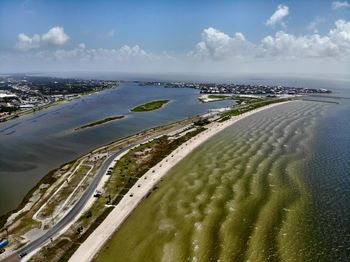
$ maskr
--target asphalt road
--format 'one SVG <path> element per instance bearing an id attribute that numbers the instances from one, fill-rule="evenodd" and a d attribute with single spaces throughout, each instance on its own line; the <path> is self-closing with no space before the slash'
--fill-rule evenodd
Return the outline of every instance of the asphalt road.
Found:
<path id="1" fill-rule="evenodd" d="M 47 232 L 37 239 L 31 242 L 22 248 L 18 251 L 16 253 L 19 257 L 23 257 L 29 253 L 40 247 L 52 237 L 53 237 L 60 231 L 68 225 L 76 216 L 80 214 L 81 211 L 90 198 L 94 193 L 100 181 L 105 174 L 109 166 L 114 159 L 119 155 L 123 153 L 136 145 L 137 144 L 133 144 L 129 146 L 112 154 L 110 157 L 105 160 L 92 182 L 82 196 L 71 210 L 55 225 L 47 231 Z"/>
<path id="2" fill-rule="evenodd" d="M 18 261 L 23 257 L 35 250 L 41 247 L 63 229 L 72 221 L 73 221 L 75 217 L 79 215 L 81 211 L 90 198 L 94 193 L 100 181 L 107 171 L 108 167 L 111 163 L 117 156 L 134 147 L 141 144 L 165 134 L 172 130 L 167 130 L 165 131 L 146 138 L 141 141 L 132 144 L 114 153 L 104 161 L 96 176 L 94 178 L 92 182 L 82 196 L 71 210 L 56 224 L 41 236 L 35 240 L 29 243 L 10 256 L 4 259 L 3 262 L 7 262 Z"/>

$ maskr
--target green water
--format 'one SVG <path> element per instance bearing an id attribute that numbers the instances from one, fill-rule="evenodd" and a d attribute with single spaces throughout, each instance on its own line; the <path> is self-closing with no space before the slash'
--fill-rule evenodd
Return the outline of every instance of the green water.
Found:
<path id="1" fill-rule="evenodd" d="M 318 125 L 318 120 L 327 105 L 320 103 L 295 102 L 266 110 L 249 117 L 226 129 L 203 144 L 170 171 L 157 190 L 136 209 L 99 255 L 96 261 L 328 261 L 323 253 L 322 236 L 316 227 L 317 223 L 311 203 L 312 197 L 304 180 L 307 175 L 303 168 L 313 149 L 313 133 Z"/>

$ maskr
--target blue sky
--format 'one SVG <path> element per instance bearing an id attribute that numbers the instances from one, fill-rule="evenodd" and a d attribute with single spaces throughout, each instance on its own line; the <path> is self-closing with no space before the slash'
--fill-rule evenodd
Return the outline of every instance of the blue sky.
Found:
<path id="1" fill-rule="evenodd" d="M 100 67 L 102 63 L 92 50 L 101 49 L 104 55 L 108 57 L 107 53 L 114 49 L 115 61 L 107 61 L 102 69 L 129 71 L 164 70 L 164 64 L 169 64 L 167 71 L 178 71 L 182 68 L 191 68 L 196 62 L 189 59 L 191 55 L 204 62 L 205 66 L 200 70 L 207 71 L 213 67 L 228 71 L 226 67 L 251 64 L 254 71 L 254 66 L 268 63 L 269 72 L 284 65 L 286 73 L 290 69 L 290 53 L 280 54 L 284 61 L 271 61 L 278 43 L 276 33 L 283 32 L 285 40 L 290 36 L 296 37 L 290 45 L 314 45 L 316 37 L 312 40 L 299 38 L 317 36 L 330 38 L 330 30 L 337 29 L 336 22 L 344 20 L 345 24 L 337 23 L 340 29 L 339 35 L 343 35 L 347 45 L 348 38 L 347 23 L 350 19 L 350 4 L 346 1 L 315 0 L 311 1 L 264 1 L 258 0 L 232 1 L 172 1 L 168 0 L 158 1 L 151 0 L 143 1 L 98 1 L 88 0 L 82 1 L 26 0 L 22 1 L 10 0 L 0 0 L 0 59 L 6 62 L 7 66 L 0 65 L 0 71 L 40 69 L 64 70 L 70 64 L 69 70 L 94 70 L 93 66 Z M 300 53 L 299 57 L 291 57 L 306 65 L 317 58 L 328 64 L 330 58 L 334 58 L 332 63 L 338 62 L 340 71 L 349 69 L 347 62 L 339 62 L 339 58 L 334 50 L 319 50 L 329 40 L 323 39 L 314 47 L 316 53 L 306 53 L 299 48 L 290 52 Z M 331 49 L 336 40 L 341 47 L 340 52 L 348 51 L 348 46 L 342 47 L 343 39 L 332 37 L 330 45 Z M 273 48 L 262 45 L 262 40 L 269 36 L 273 37 L 275 41 Z M 143 59 L 144 69 L 140 65 L 135 56 L 142 50 Z M 236 43 L 242 41 L 234 37 L 237 32 L 243 34 L 245 43 Z M 267 22 L 279 10 L 282 18 L 276 15 L 278 21 Z M 200 42 L 204 42 L 206 53 L 196 47 Z M 89 69 L 81 64 L 91 58 Z M 253 50 L 262 49 L 253 56 L 247 54 Z M 85 51 L 72 52 L 80 45 Z M 125 53 L 132 53 L 132 59 L 127 59 Z M 19 34 L 23 34 L 29 38 L 20 39 Z M 245 54 L 237 51 L 249 48 Z M 57 28 L 45 37 L 51 28 Z M 44 51 L 46 59 L 40 60 Z M 125 46 L 132 49 L 119 49 Z M 216 31 L 204 31 L 211 28 Z M 122 52 L 122 59 L 117 55 Z M 147 53 L 147 61 L 144 60 Z M 46 57 L 52 56 L 51 60 Z"/>

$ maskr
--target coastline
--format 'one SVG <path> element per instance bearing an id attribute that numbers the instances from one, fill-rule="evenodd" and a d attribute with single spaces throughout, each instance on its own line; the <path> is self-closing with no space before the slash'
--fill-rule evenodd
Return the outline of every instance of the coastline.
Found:
<path id="1" fill-rule="evenodd" d="M 205 131 L 195 136 L 188 141 L 181 145 L 174 151 L 155 166 L 145 173 L 133 187 L 129 191 L 105 219 L 97 228 L 80 246 L 69 260 L 73 262 L 77 261 L 91 261 L 96 257 L 103 247 L 143 199 L 147 197 L 152 190 L 167 173 L 174 166 L 192 152 L 196 148 L 203 143 L 216 134 L 244 118 L 253 114 L 269 108 L 289 102 L 288 100 L 283 102 L 275 103 L 264 106 L 233 117 L 223 122 L 214 122 L 208 125 L 208 129 Z"/>
<path id="2" fill-rule="evenodd" d="M 90 153 L 94 153 L 100 151 L 124 140 L 130 139 L 134 137 L 137 138 L 141 134 L 157 131 L 159 129 L 167 128 L 177 124 L 181 124 L 183 122 L 188 121 L 192 119 L 196 119 L 196 117 L 190 117 L 166 124 L 159 126 L 150 128 L 142 131 L 138 133 L 131 134 L 106 144 L 100 146 L 92 150 L 81 155 L 76 158 L 62 164 L 55 168 L 51 170 L 40 179 L 25 195 L 16 207 L 10 210 L 5 213 L 0 215 L 0 229 L 2 229 L 5 224 L 10 216 L 16 213 L 21 213 L 23 209 L 29 202 L 35 192 L 39 189 L 41 185 L 47 184 L 51 184 L 58 179 L 53 177 L 56 172 L 61 169 L 65 166 L 73 164 L 80 159 L 90 154 Z"/>
<path id="3" fill-rule="evenodd" d="M 112 87 L 104 89 L 104 90 L 95 91 L 77 94 L 79 96 L 69 100 L 64 100 L 51 102 L 47 104 L 45 104 L 37 108 L 30 109 L 19 112 L 18 113 L 14 115 L 8 116 L 0 121 L 0 125 L 2 123 L 8 123 L 9 121 L 24 117 L 35 113 L 40 112 L 46 109 L 52 108 L 56 106 L 60 106 L 60 105 L 69 103 L 76 100 L 80 99 L 86 96 L 93 95 L 97 94 L 102 91 L 116 88 L 119 86 L 117 85 Z"/>

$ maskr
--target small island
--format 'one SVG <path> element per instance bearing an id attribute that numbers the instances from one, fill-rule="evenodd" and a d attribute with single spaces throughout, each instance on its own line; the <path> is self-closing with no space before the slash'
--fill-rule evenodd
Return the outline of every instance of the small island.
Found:
<path id="1" fill-rule="evenodd" d="M 126 116 L 120 115 L 116 116 L 114 116 L 105 118 L 101 120 L 84 125 L 75 129 L 76 131 L 79 130 L 87 128 L 93 127 L 104 124 L 108 122 L 110 122 L 116 120 L 122 119 Z"/>
<path id="2" fill-rule="evenodd" d="M 170 100 L 156 100 L 158 101 L 153 101 L 137 106 L 129 111 L 134 112 L 140 112 L 151 111 L 156 110 L 162 107 L 166 104 L 170 102 Z"/>

